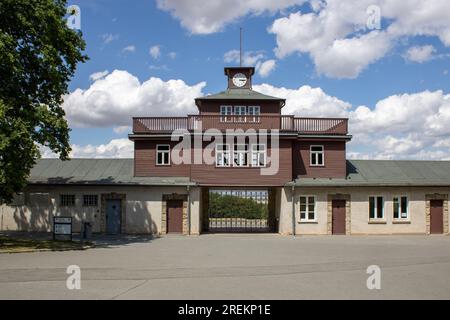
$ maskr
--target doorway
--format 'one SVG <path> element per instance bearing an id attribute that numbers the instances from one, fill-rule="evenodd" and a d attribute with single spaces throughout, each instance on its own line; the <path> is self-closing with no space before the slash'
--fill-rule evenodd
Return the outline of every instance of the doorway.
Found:
<path id="1" fill-rule="evenodd" d="M 106 232 L 109 234 L 119 234 L 121 229 L 121 200 L 119 199 L 107 199 L 106 202 Z"/>
<path id="2" fill-rule="evenodd" d="M 183 229 L 183 200 L 168 200 L 167 203 L 167 233 L 182 233 Z"/>
<path id="3" fill-rule="evenodd" d="M 444 229 L 443 226 L 443 200 L 430 200 L 430 233 L 433 234 L 443 234 Z"/>
<path id="4" fill-rule="evenodd" d="M 345 235 L 346 233 L 346 201 L 344 200 L 332 200 L 332 234 L 335 235 Z"/>

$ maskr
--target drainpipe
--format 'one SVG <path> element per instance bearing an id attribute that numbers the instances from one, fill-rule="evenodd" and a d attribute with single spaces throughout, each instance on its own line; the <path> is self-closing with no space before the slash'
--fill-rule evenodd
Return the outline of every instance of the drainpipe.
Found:
<path id="1" fill-rule="evenodd" d="M 291 191 L 292 195 L 291 197 L 292 201 L 292 235 L 295 236 L 296 234 L 296 227 L 295 210 L 295 185 L 292 185 Z"/>
<path id="2" fill-rule="evenodd" d="M 190 194 L 190 187 L 191 186 L 187 185 L 187 217 L 188 231 L 188 235 L 192 234 L 191 233 L 191 211 Z"/>

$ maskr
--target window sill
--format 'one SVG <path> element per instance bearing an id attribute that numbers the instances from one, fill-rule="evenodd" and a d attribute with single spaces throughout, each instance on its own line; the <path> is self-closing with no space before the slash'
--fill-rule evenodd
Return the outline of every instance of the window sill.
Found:
<path id="1" fill-rule="evenodd" d="M 369 220 L 368 223 L 371 224 L 387 224 L 387 221 L 385 220 Z"/>
<path id="2" fill-rule="evenodd" d="M 411 221 L 409 220 L 393 220 L 392 223 L 395 224 L 411 224 Z"/>
<path id="3" fill-rule="evenodd" d="M 318 224 L 318 221 L 299 221 L 298 224 Z"/>
<path id="4" fill-rule="evenodd" d="M 314 165 L 310 164 L 310 167 L 325 167 L 325 165 Z"/>

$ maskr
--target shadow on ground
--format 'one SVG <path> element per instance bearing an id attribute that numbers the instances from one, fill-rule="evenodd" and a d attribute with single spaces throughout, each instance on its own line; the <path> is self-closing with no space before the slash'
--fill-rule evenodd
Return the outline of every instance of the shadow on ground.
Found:
<path id="1" fill-rule="evenodd" d="M 87 243 L 91 244 L 96 248 L 105 248 L 123 246 L 138 243 L 148 243 L 160 237 L 147 234 L 143 235 L 115 235 L 97 234 L 93 234 L 91 238 L 87 239 L 81 239 L 81 234 L 73 234 L 73 242 L 78 243 Z M 0 238 L 23 241 L 33 241 L 34 243 L 45 242 L 53 241 L 53 234 L 46 232 L 29 232 L 7 231 L 2 231 L 0 234 Z"/>

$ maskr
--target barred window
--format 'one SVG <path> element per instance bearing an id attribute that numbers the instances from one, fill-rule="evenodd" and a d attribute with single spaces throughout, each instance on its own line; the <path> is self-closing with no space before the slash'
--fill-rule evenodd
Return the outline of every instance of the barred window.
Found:
<path id="1" fill-rule="evenodd" d="M 75 206 L 75 195 L 71 194 L 61 194 L 60 197 L 60 206 Z"/>
<path id="2" fill-rule="evenodd" d="M 83 206 L 90 207 L 94 207 L 98 206 L 98 195 L 94 195 L 91 194 L 87 195 L 83 195 Z"/>

